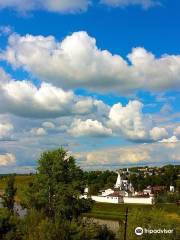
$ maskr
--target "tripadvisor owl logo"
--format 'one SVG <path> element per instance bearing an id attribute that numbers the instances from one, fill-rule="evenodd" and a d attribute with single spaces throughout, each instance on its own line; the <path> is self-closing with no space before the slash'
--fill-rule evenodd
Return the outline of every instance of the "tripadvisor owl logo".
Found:
<path id="1" fill-rule="evenodd" d="M 144 228 L 144 229 L 141 227 L 136 227 L 135 229 L 135 233 L 137 236 L 141 236 L 143 234 L 173 234 L 174 230 L 175 229 L 164 229 L 166 228 L 160 229 L 150 229 Z"/>
<path id="2" fill-rule="evenodd" d="M 141 236 L 143 233 L 143 228 L 139 227 L 138 226 L 135 230 L 135 234 L 139 236 Z"/>

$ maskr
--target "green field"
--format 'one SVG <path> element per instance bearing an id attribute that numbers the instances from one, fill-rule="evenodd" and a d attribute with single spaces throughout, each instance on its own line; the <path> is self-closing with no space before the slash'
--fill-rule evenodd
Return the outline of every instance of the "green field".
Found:
<path id="1" fill-rule="evenodd" d="M 89 217 L 90 217 L 106 219 L 115 220 L 121 220 L 123 217 L 125 213 L 126 208 L 128 207 L 129 211 L 129 215 L 133 214 L 134 210 L 141 211 L 143 211 L 147 213 L 149 212 L 160 211 L 164 212 L 168 215 L 166 216 L 172 216 L 176 217 L 177 220 L 180 220 L 180 206 L 176 204 L 164 204 L 148 205 L 128 204 L 118 204 L 100 203 L 95 203 L 93 208 L 91 212 L 85 215 Z"/>
<path id="2" fill-rule="evenodd" d="M 90 218 L 111 220 L 119 222 L 119 226 L 117 230 L 119 235 L 119 239 L 123 239 L 124 229 L 125 215 L 125 211 L 127 207 L 129 211 L 128 218 L 128 225 L 127 238 L 128 240 L 141 239 L 170 239 L 179 239 L 180 229 L 180 206 L 173 204 L 159 204 L 151 206 L 152 205 L 139 205 L 131 204 L 133 205 L 119 204 L 95 203 L 93 208 L 91 212 L 85 215 L 86 217 Z M 162 235 L 158 237 L 154 235 L 149 238 L 137 237 L 134 233 L 135 228 L 139 226 L 148 229 L 173 229 L 174 231 L 173 235 L 165 236 Z"/>
<path id="3" fill-rule="evenodd" d="M 28 185 L 28 183 L 32 181 L 33 176 L 25 175 L 19 175 L 15 177 L 15 187 L 17 188 L 17 192 L 16 199 L 18 202 L 21 197 L 22 192 L 24 188 Z M 6 177 L 2 177 L 4 178 L 0 179 L 0 189 L 2 192 L 5 188 L 6 184 Z"/>

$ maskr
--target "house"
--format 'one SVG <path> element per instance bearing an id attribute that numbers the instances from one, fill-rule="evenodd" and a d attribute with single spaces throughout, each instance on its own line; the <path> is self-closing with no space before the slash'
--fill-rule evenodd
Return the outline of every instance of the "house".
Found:
<path id="1" fill-rule="evenodd" d="M 165 186 L 152 186 L 151 189 L 152 193 L 155 193 L 153 194 L 162 192 L 166 191 L 167 187 Z"/>
<path id="2" fill-rule="evenodd" d="M 175 192 L 175 187 L 171 185 L 169 190 L 171 191 L 169 192 Z"/>

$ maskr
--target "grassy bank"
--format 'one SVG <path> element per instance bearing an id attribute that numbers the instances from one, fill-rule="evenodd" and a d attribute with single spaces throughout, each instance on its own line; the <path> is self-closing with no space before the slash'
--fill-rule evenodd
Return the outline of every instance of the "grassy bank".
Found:
<path id="1" fill-rule="evenodd" d="M 180 206 L 173 204 L 159 204 L 151 206 L 151 205 L 119 204 L 95 203 L 93 208 L 91 212 L 85 215 L 88 217 L 95 218 L 119 221 L 119 228 L 118 230 L 120 239 L 123 239 L 124 229 L 125 211 L 128 206 L 129 211 L 128 218 L 128 225 L 127 238 L 128 240 L 141 239 L 165 239 L 169 240 L 175 239 L 179 239 L 180 229 Z M 137 237 L 134 233 L 135 228 L 139 226 L 148 229 L 173 229 L 174 231 L 173 235 L 161 235 L 157 236 L 155 235 L 151 236 Z"/>

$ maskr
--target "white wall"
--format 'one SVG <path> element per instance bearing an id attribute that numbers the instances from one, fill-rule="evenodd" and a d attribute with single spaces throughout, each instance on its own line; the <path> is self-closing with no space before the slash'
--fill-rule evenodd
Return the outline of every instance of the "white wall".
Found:
<path id="1" fill-rule="evenodd" d="M 96 201 L 97 202 L 112 203 L 118 204 L 119 203 L 122 201 L 121 199 L 117 197 L 118 198 L 113 197 L 109 197 L 97 196 L 91 196 L 92 200 Z"/>
<path id="2" fill-rule="evenodd" d="M 134 204 L 132 203 L 137 204 L 153 204 L 154 202 L 154 198 L 152 197 L 146 198 L 138 197 L 140 198 L 136 197 L 124 197 L 124 203 L 129 203 Z"/>

